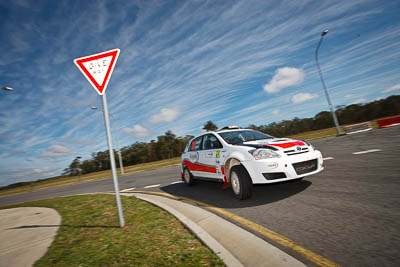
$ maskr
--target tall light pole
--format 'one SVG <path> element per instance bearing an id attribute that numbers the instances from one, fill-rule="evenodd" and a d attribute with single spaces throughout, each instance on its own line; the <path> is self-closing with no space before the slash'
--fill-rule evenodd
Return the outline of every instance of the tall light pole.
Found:
<path id="1" fill-rule="evenodd" d="M 124 175 L 124 171 L 122 157 L 120 146 L 118 134 L 116 134 L 117 142 L 117 147 L 120 166 L 121 175 Z M 99 110 L 98 109 L 96 106 L 92 106 L 91 109 L 95 110 Z M 109 114 L 114 120 L 115 122 L 115 120 L 112 114 L 110 112 Z"/>
<path id="2" fill-rule="evenodd" d="M 320 77 L 324 90 L 327 100 L 332 116 L 336 129 L 337 134 L 339 137 L 340 133 L 340 130 L 338 121 L 331 102 L 328 92 L 325 82 L 323 78 L 322 72 L 318 61 L 318 52 L 324 36 L 328 33 L 328 30 L 326 30 L 321 33 L 321 36 L 316 49 L 315 54 L 315 58 L 317 67 Z"/>

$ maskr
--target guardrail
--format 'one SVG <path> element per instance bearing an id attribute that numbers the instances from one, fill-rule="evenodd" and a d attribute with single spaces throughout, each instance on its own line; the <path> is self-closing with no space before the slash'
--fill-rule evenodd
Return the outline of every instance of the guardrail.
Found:
<path id="1" fill-rule="evenodd" d="M 377 122 L 379 126 L 379 128 L 384 128 L 393 126 L 398 125 L 400 125 L 400 115 L 396 115 L 398 116 L 387 117 L 389 118 L 378 119 Z"/>

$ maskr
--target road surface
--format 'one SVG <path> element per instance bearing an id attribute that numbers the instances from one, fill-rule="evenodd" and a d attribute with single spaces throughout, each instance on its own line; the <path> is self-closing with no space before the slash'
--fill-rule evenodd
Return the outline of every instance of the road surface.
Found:
<path id="1" fill-rule="evenodd" d="M 164 192 L 201 201 L 226 210 L 252 221 L 284 236 L 298 244 L 332 261 L 344 266 L 400 266 L 400 172 L 400 126 L 339 137 L 325 139 L 312 142 L 322 153 L 325 159 L 325 171 L 300 181 L 268 185 L 255 186 L 252 198 L 244 201 L 237 201 L 230 190 L 221 190 L 221 184 L 202 181 L 198 181 L 194 187 L 187 187 L 180 182 L 179 166 L 140 173 L 131 174 L 120 177 L 120 188 Z M 0 205 L 83 193 L 108 191 L 113 190 L 112 180 L 108 179 L 66 186 L 0 198 Z M 309 265 L 314 265 L 288 248 L 275 244 L 280 248 Z"/>

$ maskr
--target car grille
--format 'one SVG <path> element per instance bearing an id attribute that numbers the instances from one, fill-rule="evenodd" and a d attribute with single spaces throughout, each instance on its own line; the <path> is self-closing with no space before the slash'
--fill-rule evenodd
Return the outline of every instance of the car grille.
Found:
<path id="1" fill-rule="evenodd" d="M 287 178 L 286 174 L 282 172 L 276 172 L 274 173 L 263 173 L 263 176 L 268 180 L 273 180 L 278 179 Z"/>
<path id="2" fill-rule="evenodd" d="M 289 156 L 301 154 L 309 152 L 309 150 L 306 146 L 306 148 L 301 148 L 301 150 L 293 149 L 288 150 L 284 151 L 285 154 Z"/>
<path id="3" fill-rule="evenodd" d="M 317 159 L 313 159 L 315 160 L 311 160 L 297 163 L 292 164 L 297 174 L 297 175 L 301 175 L 307 173 L 317 170 L 318 164 Z"/>

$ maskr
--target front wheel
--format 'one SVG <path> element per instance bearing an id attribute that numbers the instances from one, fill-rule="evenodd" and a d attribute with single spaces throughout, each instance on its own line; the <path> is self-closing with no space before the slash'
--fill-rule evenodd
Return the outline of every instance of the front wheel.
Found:
<path id="1" fill-rule="evenodd" d="M 246 170 L 243 166 L 239 165 L 232 167 L 230 173 L 230 180 L 233 193 L 236 198 L 242 200 L 250 198 L 252 194 L 252 182 L 250 177 Z"/>
<path id="2" fill-rule="evenodd" d="M 190 172 L 187 167 L 184 167 L 183 171 L 184 181 L 186 185 L 191 186 L 193 185 L 195 181 L 194 180 L 193 176 Z"/>

